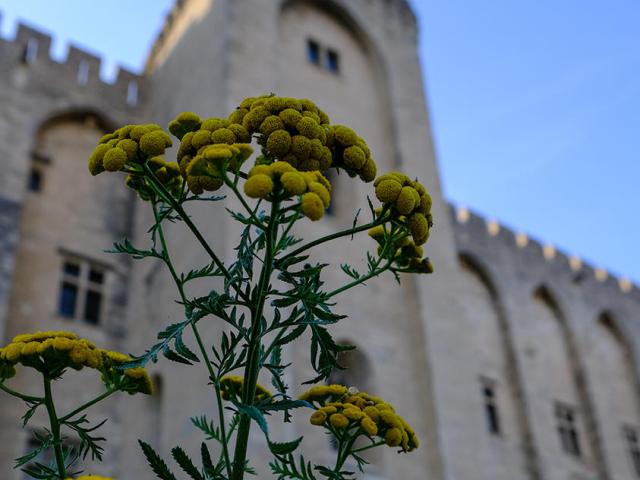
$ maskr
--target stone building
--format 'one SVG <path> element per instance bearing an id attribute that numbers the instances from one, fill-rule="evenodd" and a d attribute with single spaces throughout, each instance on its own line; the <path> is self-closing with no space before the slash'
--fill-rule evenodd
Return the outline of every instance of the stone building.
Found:
<path id="1" fill-rule="evenodd" d="M 145 71 L 140 76 L 121 70 L 114 85 L 103 83 L 98 76 L 100 59 L 71 46 L 64 64 L 49 58 L 50 37 L 21 24 L 14 40 L 0 40 L 0 250 L 0 333 L 5 342 L 18 332 L 40 329 L 72 329 L 102 345 L 137 353 L 153 342 L 156 331 L 180 317 L 171 280 L 158 262 L 144 261 L 133 267 L 130 259 L 101 253 L 122 236 L 144 243 L 150 213 L 112 174 L 89 178 L 85 160 L 99 136 L 120 124 L 153 121 L 164 124 L 182 110 L 193 110 L 204 116 L 225 116 L 245 96 L 268 92 L 312 98 L 338 123 L 350 124 L 369 142 L 380 170 L 402 170 L 418 177 L 432 193 L 436 226 L 427 250 L 438 272 L 432 276 L 405 278 L 401 286 L 384 277 L 339 299 L 340 310 L 351 317 L 334 328 L 337 339 L 357 345 L 358 353 L 349 357 L 345 381 L 384 396 L 412 421 L 423 442 L 420 450 L 404 457 L 384 448 L 372 458 L 368 478 L 450 480 L 630 480 L 640 478 L 639 291 L 634 285 L 464 210 L 453 211 L 442 197 L 418 58 L 416 21 L 406 0 L 177 0 L 150 54 Z M 103 431 L 109 439 L 102 471 L 123 480 L 152 477 L 137 448 L 136 438 L 143 438 L 165 453 L 178 444 L 195 453 L 202 439 L 193 429 L 187 417 L 211 411 L 213 398 L 190 389 L 207 381 L 203 372 L 162 361 L 152 368 L 159 387 L 156 396 L 106 401 L 92 412 L 92 418 L 111 418 Z M 23 478 L 11 468 L 12 459 L 27 451 L 30 434 L 45 422 L 37 415 L 24 431 L 17 420 L 25 408 L 5 395 L 0 396 L 0 467 L 3 480 Z M 335 179 L 335 206 L 328 218 L 307 228 L 314 235 L 349 224 L 371 187 L 342 176 Z M 206 206 L 190 212 L 202 221 L 206 238 L 230 259 L 238 232 L 222 210 Z M 309 427 L 303 418 L 272 433 L 279 441 L 305 434 L 304 448 L 314 459 L 329 460 L 332 451 L 325 435 Z M 203 253 L 186 232 L 176 227 L 168 233 L 178 264 L 185 269 L 203 260 Z M 83 372 L 62 391 L 61 408 L 92 397 L 100 386 Z M 287 380 L 295 390 L 309 375 L 302 341 L 285 353 L 294 365 Z M 364 255 L 363 239 L 317 255 L 361 261 Z M 345 281 L 340 270 L 327 273 L 327 284 Z M 221 326 L 205 324 L 205 337 L 216 338 Z M 18 376 L 13 385 L 29 389 L 31 378 Z M 258 434 L 252 448 L 258 453 L 263 442 Z M 259 465 L 263 460 L 256 452 L 251 458 Z"/>

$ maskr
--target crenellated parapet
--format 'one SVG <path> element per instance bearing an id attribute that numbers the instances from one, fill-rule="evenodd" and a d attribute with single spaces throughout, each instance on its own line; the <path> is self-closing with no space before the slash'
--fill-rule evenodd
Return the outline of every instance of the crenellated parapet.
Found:
<path id="1" fill-rule="evenodd" d="M 144 78 L 120 66 L 114 83 L 107 83 L 100 78 L 101 58 L 73 45 L 69 45 L 66 59 L 62 62 L 57 61 L 50 56 L 52 39 L 50 35 L 30 26 L 19 23 L 14 40 L 0 39 L 0 74 L 4 89 L 13 87 L 25 91 L 46 92 L 52 96 L 65 96 L 72 95 L 78 98 L 96 98 L 112 108 L 128 111 L 137 110 L 144 101 Z"/>
<path id="2" fill-rule="evenodd" d="M 476 250 L 490 257 L 484 261 L 489 264 L 493 260 L 500 262 L 508 258 L 508 262 L 517 263 L 521 270 L 534 272 L 538 269 L 557 280 L 585 290 L 598 296 L 607 294 L 613 299 L 617 295 L 628 296 L 631 300 L 640 302 L 640 288 L 628 279 L 614 274 L 603 268 L 591 265 L 579 257 L 565 253 L 551 244 L 541 242 L 522 232 L 515 232 L 494 220 L 489 220 L 463 207 L 452 207 L 451 207 L 458 247 L 463 251 Z M 494 260 L 493 253 L 497 256 Z"/>

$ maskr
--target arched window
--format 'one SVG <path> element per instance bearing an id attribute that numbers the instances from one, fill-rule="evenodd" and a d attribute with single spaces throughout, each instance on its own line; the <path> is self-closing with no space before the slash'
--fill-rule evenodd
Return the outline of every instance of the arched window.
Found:
<path id="1" fill-rule="evenodd" d="M 486 271 L 472 255 L 464 254 L 459 256 L 461 289 L 465 292 L 464 303 L 465 315 L 458 320 L 465 339 L 456 354 L 466 364 L 464 377 L 460 376 L 460 394 L 473 400 L 476 407 L 462 413 L 467 427 L 462 434 L 465 438 L 454 444 L 460 449 L 455 455 L 465 455 L 485 473 L 484 478 L 504 478 L 504 472 L 515 472 L 522 470 L 521 465 L 529 460 L 525 455 L 524 445 L 528 443 L 528 428 L 519 390 L 519 380 L 509 325 L 495 286 Z M 498 466 L 494 460 L 499 454 L 502 460 Z M 474 445 L 473 451 L 466 451 L 468 445 Z"/>
<path id="2" fill-rule="evenodd" d="M 532 297 L 532 318 L 527 330 L 527 355 L 524 369 L 528 378 L 529 390 L 534 393 L 531 399 L 532 425 L 537 437 L 541 460 L 558 478 L 578 469 L 584 474 L 603 471 L 604 467 L 595 429 L 595 421 L 578 350 L 567 320 L 557 300 L 544 285 L 534 290 Z"/>
<path id="3" fill-rule="evenodd" d="M 595 404 L 600 422 L 605 454 L 613 478 L 640 478 L 640 401 L 637 371 L 633 351 L 614 316 L 609 312 L 602 312 L 598 317 L 590 342 L 592 346 L 590 362 L 593 374 Z"/>

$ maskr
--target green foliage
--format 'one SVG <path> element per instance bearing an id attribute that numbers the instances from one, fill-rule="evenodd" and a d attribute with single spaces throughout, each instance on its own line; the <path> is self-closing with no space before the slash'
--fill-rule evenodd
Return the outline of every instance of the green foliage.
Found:
<path id="1" fill-rule="evenodd" d="M 190 418 L 194 427 L 203 437 L 197 462 L 179 445 L 170 450 L 175 466 L 193 480 L 243 480 L 245 473 L 256 473 L 247 460 L 247 448 L 252 422 L 262 430 L 273 459 L 269 466 L 276 479 L 353 479 L 353 473 L 342 470 L 347 457 L 355 460 L 361 470 L 365 463 L 352 444 L 361 432 L 359 423 L 354 423 L 342 434 L 329 425 L 330 433 L 338 438 L 339 448 L 335 466 L 317 465 L 295 453 L 303 439 L 270 439 L 269 423 L 275 416 L 289 423 L 298 410 L 317 409 L 313 402 L 293 398 L 287 380 L 286 350 L 303 338 L 309 344 L 309 361 L 314 373 L 307 385 L 327 381 L 333 370 L 342 368 L 339 355 L 355 347 L 336 342 L 330 328 L 347 317 L 336 308 L 335 297 L 389 271 L 399 281 L 399 274 L 428 271 L 427 259 L 398 257 L 400 249 L 411 235 L 425 243 L 431 223 L 430 198 L 422 186 L 399 172 L 385 173 L 386 183 L 374 191 L 383 204 L 377 211 L 368 197 L 369 222 L 360 224 L 361 210 L 356 211 L 351 227 L 306 242 L 294 232 L 300 223 L 321 218 L 330 201 L 331 183 L 319 172 L 332 166 L 368 182 L 373 180 L 377 171 L 366 142 L 347 126 L 330 126 L 329 117 L 310 101 L 266 96 L 246 99 L 228 119 L 203 119 L 187 111 L 170 123 L 170 130 L 180 141 L 176 164 L 158 156 L 171 145 L 170 137 L 155 124 L 126 126 L 102 137 L 88 164 L 92 174 L 120 170 L 128 174 L 126 184 L 151 206 L 153 221 L 148 230 L 149 248 L 139 248 L 126 239 L 115 243 L 111 253 L 125 254 L 136 260 L 161 260 L 176 288 L 175 303 L 183 309 L 183 320 L 163 328 L 150 348 L 102 375 L 108 391 L 62 418 L 56 414 L 50 388 L 42 399 L 17 393 L 0 383 L 2 389 L 26 402 L 28 409 L 22 419 L 25 425 L 41 405 L 47 407 L 51 429 L 37 435 L 38 448 L 16 460 L 16 467 L 24 467 L 34 479 L 63 480 L 73 473 L 66 470 L 79 458 L 102 459 L 104 438 L 94 433 L 104 422 L 93 426 L 82 411 L 118 390 L 129 392 L 124 375 L 162 357 L 186 367 L 206 368 L 210 396 L 215 399 L 215 420 L 209 414 Z M 227 195 L 205 195 L 222 188 L 235 198 L 238 209 L 225 208 L 230 218 L 240 228 L 232 259 L 215 252 L 188 212 L 193 202 L 221 202 Z M 375 254 L 366 248 L 366 268 L 343 263 L 338 266 L 347 278 L 347 282 L 329 289 L 323 280 L 330 263 L 312 260 L 328 243 L 343 239 L 354 242 L 355 236 L 375 227 L 384 230 L 372 236 L 379 244 Z M 171 249 L 195 248 L 187 242 L 170 246 L 164 231 L 169 224 L 186 229 L 207 258 L 201 265 L 184 272 L 177 269 Z M 165 461 L 148 443 L 138 441 L 153 473 L 162 480 L 178 480 Z M 252 168 L 242 170 L 252 148 L 239 142 L 250 141 L 254 134 L 261 151 Z M 78 451 L 62 448 L 61 428 L 72 431 L 80 440 Z M 54 449 L 57 461 L 50 466 L 31 463 L 42 451 Z M 261 373 L 269 376 L 274 394 L 257 383 Z M 194 297 L 189 289 L 211 283 L 207 294 Z M 203 337 L 199 327 L 203 323 L 216 326 L 214 335 Z M 50 371 L 46 383 L 64 373 L 64 367 Z M 214 216 L 217 228 L 226 229 L 225 222 Z M 218 457 L 212 456 L 208 443 L 213 441 Z M 10 375 L 12 365 L 0 365 Z M 253 181 L 255 188 L 240 192 Z"/>

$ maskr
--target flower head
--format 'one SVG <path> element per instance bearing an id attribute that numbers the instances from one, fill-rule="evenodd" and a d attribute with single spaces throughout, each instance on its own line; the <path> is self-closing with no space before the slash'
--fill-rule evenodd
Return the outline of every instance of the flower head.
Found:
<path id="1" fill-rule="evenodd" d="M 416 433 L 408 423 L 394 411 L 394 407 L 378 397 L 339 385 L 330 385 L 326 386 L 315 386 L 303 393 L 299 398 L 312 404 L 316 409 L 310 418 L 310 424 L 317 426 L 322 426 L 328 429 L 341 430 L 352 432 L 356 431 L 355 435 L 363 435 L 371 438 L 378 437 L 391 447 L 400 447 L 402 452 L 409 452 L 418 448 L 419 442 Z"/>

